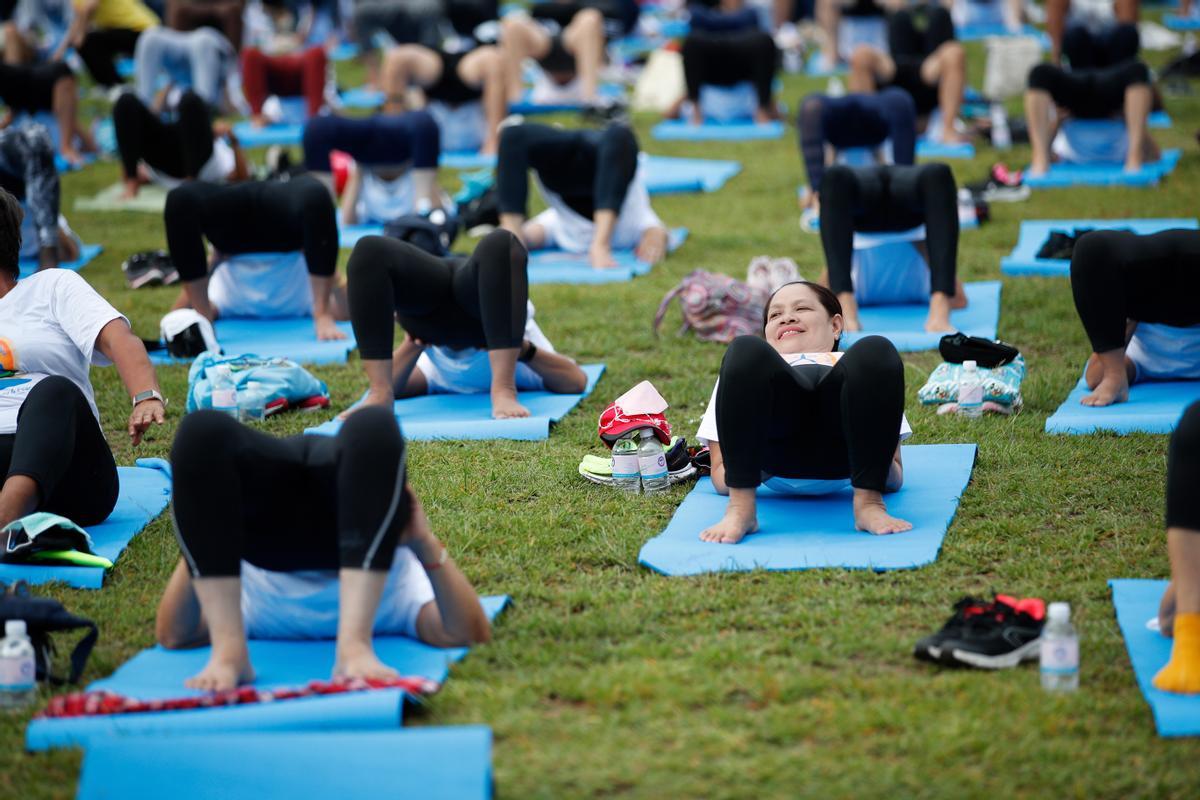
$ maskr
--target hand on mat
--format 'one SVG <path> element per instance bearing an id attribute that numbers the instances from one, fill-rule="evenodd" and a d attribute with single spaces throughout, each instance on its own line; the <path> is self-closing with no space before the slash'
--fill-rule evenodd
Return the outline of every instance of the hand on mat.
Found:
<path id="1" fill-rule="evenodd" d="M 616 267 L 617 265 L 610 248 L 607 244 L 594 241 L 589 251 L 589 256 L 591 267 L 595 269 L 607 269 Z"/>
<path id="2" fill-rule="evenodd" d="M 155 398 L 139 402 L 132 410 L 128 424 L 128 430 L 133 446 L 138 446 L 144 433 L 153 424 L 163 425 L 165 418 L 165 410 L 163 404 Z"/>
<path id="3" fill-rule="evenodd" d="M 338 328 L 335 320 L 332 315 L 328 314 L 313 318 L 318 340 L 322 341 L 343 340 L 347 338 L 345 333 Z"/>
<path id="4" fill-rule="evenodd" d="M 634 253 L 640 261 L 651 264 L 657 264 L 665 256 L 668 243 L 668 232 L 663 228 L 651 228 L 644 233 Z"/>
<path id="5" fill-rule="evenodd" d="M 888 513 L 880 492 L 855 488 L 853 504 L 856 529 L 876 535 L 883 535 L 904 532 L 912 529 L 912 523 L 892 516 Z"/>

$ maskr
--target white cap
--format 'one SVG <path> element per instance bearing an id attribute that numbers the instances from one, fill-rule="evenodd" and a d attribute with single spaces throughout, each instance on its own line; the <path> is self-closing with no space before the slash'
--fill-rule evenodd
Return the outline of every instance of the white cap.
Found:
<path id="1" fill-rule="evenodd" d="M 974 360 L 965 360 L 963 363 L 963 367 L 966 369 L 971 370 L 977 369 L 977 362 Z"/>
<path id="2" fill-rule="evenodd" d="M 26 622 L 23 620 L 7 620 L 5 623 L 5 633 L 6 637 L 27 637 L 27 631 Z"/>
<path id="3" fill-rule="evenodd" d="M 193 325 L 197 326 L 202 339 L 207 350 L 217 353 L 221 351 L 212 323 L 206 318 L 193 309 L 176 309 L 163 317 L 160 323 L 160 335 L 164 342 L 169 342 Z"/>
<path id="4" fill-rule="evenodd" d="M 1054 602 L 1049 605 L 1048 612 L 1048 619 L 1052 622 L 1068 622 L 1070 618 L 1070 604 L 1066 602 Z"/>

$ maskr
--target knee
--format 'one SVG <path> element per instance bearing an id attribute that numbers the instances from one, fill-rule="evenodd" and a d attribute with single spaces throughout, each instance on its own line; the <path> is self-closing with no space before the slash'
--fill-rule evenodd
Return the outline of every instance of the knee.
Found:
<path id="1" fill-rule="evenodd" d="M 1148 86 L 1151 82 L 1151 78 L 1148 66 L 1142 62 L 1132 62 L 1126 66 L 1128 84 L 1127 88 L 1136 88 L 1144 86 Z"/>
<path id="2" fill-rule="evenodd" d="M 498 174 L 502 174 L 506 163 L 512 158 L 517 156 L 528 147 L 529 128 L 521 124 L 506 127 L 500 132 L 498 148 L 498 164 L 497 168 Z"/>
<path id="3" fill-rule="evenodd" d="M 1027 84 L 1029 89 L 1050 92 L 1062 74 L 1062 69 L 1052 64 L 1044 63 L 1037 65 L 1030 71 Z"/>
<path id="4" fill-rule="evenodd" d="M 800 104 L 797 120 L 803 136 L 806 126 L 817 124 L 820 120 L 825 107 L 826 95 L 814 93 L 804 97 Z"/>
<path id="5" fill-rule="evenodd" d="M 144 107 L 142 103 L 134 93 L 130 92 L 124 92 L 117 99 L 113 107 L 113 112 L 114 124 L 119 124 L 119 120 L 130 119 L 140 111 Z"/>
<path id="6" fill-rule="evenodd" d="M 918 185 L 926 192 L 949 192 L 952 196 L 956 194 L 955 184 L 953 174 L 949 166 L 944 163 L 936 162 L 924 164 L 919 167 Z"/>
<path id="7" fill-rule="evenodd" d="M 200 213 L 200 205 L 196 193 L 192 189 L 194 184 L 186 183 L 171 190 L 167 195 L 164 208 L 164 221 L 169 230 L 173 222 L 177 223 L 194 217 Z"/>
<path id="8" fill-rule="evenodd" d="M 940 46 L 943 62 L 946 67 L 951 69 L 965 71 L 966 67 L 966 50 L 960 42 L 956 41 L 949 41 Z"/>
<path id="9" fill-rule="evenodd" d="M 485 236 L 476 247 L 476 253 L 480 263 L 490 269 L 496 269 L 498 265 L 506 267 L 510 272 L 515 270 L 526 271 L 527 252 L 520 240 L 512 233 L 504 229 L 496 229 Z"/>
<path id="10" fill-rule="evenodd" d="M 85 397 L 79 388 L 66 377 L 54 375 L 45 378 L 36 384 L 27 397 L 27 401 L 22 407 L 38 408 L 53 418 L 60 419 L 68 415 L 80 404 L 87 405 Z"/>
<path id="11" fill-rule="evenodd" d="M 202 117 L 207 117 L 209 112 L 209 108 L 206 102 L 190 88 L 181 95 L 178 105 L 178 113 L 181 118 Z"/>
<path id="12" fill-rule="evenodd" d="M 591 32 L 603 32 L 604 18 L 602 14 L 599 10 L 592 8 L 585 8 L 576 13 L 570 22 L 570 27 Z"/>
<path id="13" fill-rule="evenodd" d="M 171 461 L 173 473 L 178 473 L 184 470 L 206 472 L 223 467 L 241 429 L 241 424 L 227 414 L 210 410 L 199 410 L 186 415 L 180 423 L 171 450 Z"/>
<path id="14" fill-rule="evenodd" d="M 360 409 L 345 419 L 337 436 L 340 450 L 365 463 L 382 467 L 392 464 L 403 464 L 405 443 L 392 409 L 387 407 L 372 406 Z"/>
<path id="15" fill-rule="evenodd" d="M 775 350 L 763 339 L 757 336 L 743 335 L 734 339 L 726 350 L 720 369 L 720 379 L 727 386 L 754 386 L 753 380 L 756 375 L 762 374 L 761 365 L 779 357 Z"/>
<path id="16" fill-rule="evenodd" d="M 384 271 L 387 264 L 395 258 L 396 254 L 392 245 L 393 241 L 386 236 L 365 236 L 355 244 L 346 266 L 347 281 L 350 288 L 372 281 L 376 275 Z"/>
<path id="17" fill-rule="evenodd" d="M 916 106 L 912 95 L 906 91 L 897 87 L 888 87 L 878 94 L 879 101 L 887 114 L 893 119 L 904 118 L 916 119 Z"/>
<path id="18" fill-rule="evenodd" d="M 844 165 L 833 165 L 827 169 L 822 180 L 821 186 L 822 204 L 827 205 L 830 198 L 842 196 L 852 191 L 856 179 L 852 169 Z"/>
<path id="19" fill-rule="evenodd" d="M 870 45 L 860 44 L 853 49 L 849 60 L 849 64 L 851 72 L 868 73 L 873 73 L 876 58 L 874 49 Z"/>
<path id="20" fill-rule="evenodd" d="M 415 142 L 432 142 L 436 144 L 439 137 L 439 129 L 433 116 L 428 111 L 422 110 L 407 112 L 411 131 Z"/>
<path id="21" fill-rule="evenodd" d="M 600 145 L 601 149 L 611 155 L 615 155 L 623 159 L 636 159 L 639 149 L 636 137 L 632 129 L 626 125 L 615 123 L 609 125 L 603 132 Z"/>
<path id="22" fill-rule="evenodd" d="M 1071 280 L 1073 284 L 1079 281 L 1087 281 L 1099 273 L 1106 271 L 1103 267 L 1112 262 L 1120 260 L 1122 234 L 1116 231 L 1092 231 L 1086 233 L 1077 240 L 1073 248 L 1070 269 Z M 1120 287 L 1112 287 L 1112 291 L 1120 291 Z"/>
<path id="23" fill-rule="evenodd" d="M 894 344 L 884 336 L 870 335 L 857 340 L 846 352 L 847 366 L 860 363 L 864 368 L 859 371 L 853 371 L 849 374 L 860 374 L 872 381 L 879 380 L 898 381 L 903 385 L 904 364 Z"/>

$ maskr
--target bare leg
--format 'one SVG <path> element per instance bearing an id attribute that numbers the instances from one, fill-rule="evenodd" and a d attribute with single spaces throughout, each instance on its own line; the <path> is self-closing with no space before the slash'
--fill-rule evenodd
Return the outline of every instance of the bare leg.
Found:
<path id="1" fill-rule="evenodd" d="M 965 89 L 966 77 L 966 53 L 961 43 L 954 40 L 943 44 L 922 63 L 921 70 L 921 79 L 929 85 L 936 85 L 938 89 L 939 107 L 942 117 L 942 141 L 948 143 L 964 142 L 968 139 L 956 130 L 954 125 L 960 113 Z"/>
<path id="2" fill-rule="evenodd" d="M 1144 84 L 1131 85 L 1126 89 L 1124 103 L 1124 112 L 1129 144 L 1126 160 L 1124 167 L 1126 172 L 1137 172 L 1146 161 L 1156 161 L 1159 157 L 1158 149 L 1148 130 L 1148 116 L 1152 107 L 1153 97 L 1151 88 Z"/>
<path id="3" fill-rule="evenodd" d="M 515 377 L 515 372 L 520 348 L 507 348 L 487 351 L 491 371 L 491 387 L 490 391 L 493 417 L 497 419 L 519 418 L 528 417 L 531 413 L 518 401 Z"/>
<path id="4" fill-rule="evenodd" d="M 832 70 L 839 63 L 838 44 L 838 31 L 841 16 L 840 7 L 837 0 L 816 0 L 814 15 L 820 32 L 820 48 L 825 68 Z"/>
<path id="5" fill-rule="evenodd" d="M 852 93 L 872 93 L 876 91 L 880 82 L 886 83 L 894 77 L 896 70 L 895 62 L 885 53 L 868 45 L 860 45 L 851 53 L 849 74 L 847 80 L 847 90 Z"/>
<path id="6" fill-rule="evenodd" d="M 191 688 L 210 691 L 224 691 L 254 680 L 254 672 L 250 663 L 241 607 L 241 577 L 200 577 L 192 581 L 209 633 L 212 649 L 208 663 L 201 672 L 185 681 L 185 685 Z"/>
<path id="7" fill-rule="evenodd" d="M 729 500 L 723 517 L 719 522 L 701 532 L 699 538 L 704 541 L 718 543 L 735 544 L 741 541 L 745 536 L 758 530 L 756 514 L 756 488 L 737 488 L 729 487 Z"/>
<path id="8" fill-rule="evenodd" d="M 412 169 L 412 174 L 415 200 L 419 210 L 422 206 L 423 201 L 428 204 L 428 209 L 441 208 L 441 199 L 437 184 L 437 168 Z"/>
<path id="9" fill-rule="evenodd" d="M 215 307 L 210 303 L 207 291 L 210 277 L 206 276 L 192 281 L 185 282 L 182 288 L 187 297 L 188 305 L 183 307 L 190 307 L 211 321 L 216 321 L 218 313 Z"/>
<path id="10" fill-rule="evenodd" d="M 347 679 L 383 679 L 399 677 L 399 673 L 381 662 L 374 651 L 372 637 L 376 614 L 388 574 L 382 571 L 343 568 L 339 570 L 339 614 L 336 653 L 333 677 Z"/>
<path id="11" fill-rule="evenodd" d="M 500 221 L 500 226 L 524 241 L 527 247 L 532 248 L 528 241 L 524 238 L 525 218 L 522 214 L 508 213 L 502 213 L 499 215 Z"/>
<path id="12" fill-rule="evenodd" d="M 854 488 L 853 506 L 856 529 L 862 531 L 877 535 L 897 533 L 912 530 L 912 524 L 904 520 L 889 515 L 881 493 L 877 491 Z"/>
<path id="13" fill-rule="evenodd" d="M 1051 98 L 1048 92 L 1030 89 L 1025 92 L 1024 99 L 1025 112 L 1032 152 L 1030 174 L 1036 176 L 1045 175 L 1050 166 L 1051 158 L 1050 148 L 1052 135 L 1051 106 Z"/>
<path id="14" fill-rule="evenodd" d="M 39 491 L 36 483 L 32 478 L 22 475 L 12 475 L 5 480 L 0 490 L 0 528 L 35 511 L 39 497 Z M 7 544 L 6 535 L 0 544 Z"/>
<path id="15" fill-rule="evenodd" d="M 393 368 L 393 360 L 389 359 L 363 359 L 361 363 L 370 383 L 367 394 L 360 406 L 380 405 L 388 408 L 392 407 L 394 399 Z"/>
<path id="16" fill-rule="evenodd" d="M 482 91 L 482 103 L 485 115 L 487 128 L 480 152 L 486 155 L 495 155 L 498 151 L 499 126 L 507 114 L 508 103 L 507 78 L 504 59 L 501 50 L 495 47 L 482 47 L 473 51 L 461 60 L 458 66 L 459 77 L 468 85 L 480 87 Z"/>
<path id="17" fill-rule="evenodd" d="M 842 306 L 842 311 L 844 323 L 844 329 L 849 332 L 857 332 L 863 329 L 859 316 L 859 312 L 855 296 L 853 292 L 844 292 L 838 294 L 838 298 Z"/>
<path id="18" fill-rule="evenodd" d="M 74 77 L 64 77 L 55 82 L 52 95 L 52 108 L 60 133 L 60 142 L 59 149 L 62 156 L 67 162 L 75 166 L 80 166 L 84 160 L 74 141 L 79 128 L 76 118 L 77 108 L 77 86 Z"/>
<path id="19" fill-rule="evenodd" d="M 574 56 L 576 71 L 580 81 L 582 100 L 586 103 L 595 103 L 598 99 L 599 74 L 603 62 L 605 41 L 603 15 L 597 9 L 585 8 L 576 13 L 569 24 L 563 30 L 563 47 Z"/>
<path id="20" fill-rule="evenodd" d="M 432 85 L 440 78 L 442 69 L 441 60 L 433 50 L 422 46 L 409 44 L 391 48 L 384 55 L 381 70 L 380 84 L 385 96 L 384 113 L 398 113 L 405 110 L 405 96 L 410 84 L 415 83 L 422 86 Z"/>
<path id="21" fill-rule="evenodd" d="M 952 305 L 952 298 L 943 292 L 933 292 L 931 296 L 929 310 L 924 329 L 929 332 L 953 332 L 957 329 L 952 325 L 949 317 Z"/>
<path id="22" fill-rule="evenodd" d="M 1174 638 L 1171 660 L 1155 677 L 1153 682 L 1156 687 L 1165 691 L 1190 694 L 1200 693 L 1200 531 L 1171 527 L 1166 535 L 1171 564 L 1174 610 L 1167 630 Z"/>
<path id="23" fill-rule="evenodd" d="M 552 42 L 551 37 L 527 15 L 518 13 L 505 16 L 501 21 L 500 43 L 505 64 L 508 99 L 512 102 L 519 100 L 523 90 L 521 67 L 524 58 L 540 59 L 549 53 Z"/>
<path id="24" fill-rule="evenodd" d="M 1126 352 L 1124 347 L 1093 355 L 1100 365 L 1101 379 L 1090 394 L 1081 399 L 1081 404 L 1088 406 L 1104 406 L 1127 401 L 1129 396 L 1129 381 L 1126 369 Z"/>

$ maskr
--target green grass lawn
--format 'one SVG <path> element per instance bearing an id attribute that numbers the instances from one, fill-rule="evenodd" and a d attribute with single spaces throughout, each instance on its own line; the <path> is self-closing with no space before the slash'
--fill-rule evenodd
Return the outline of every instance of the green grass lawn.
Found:
<path id="1" fill-rule="evenodd" d="M 1161 740 L 1134 682 L 1104 581 L 1111 577 L 1161 577 L 1169 573 L 1162 524 L 1166 436 L 1047 437 L 1042 425 L 1076 381 L 1088 348 L 1065 279 L 1004 279 L 1000 333 L 1029 359 L 1025 412 L 1013 418 L 970 421 L 940 417 L 917 403 L 916 390 L 939 360 L 934 352 L 904 355 L 913 444 L 979 442 L 976 468 L 938 562 L 921 570 L 883 573 L 835 570 L 668 579 L 637 566 L 640 545 L 664 526 L 688 488 L 636 499 L 584 482 L 574 471 L 584 452 L 600 450 L 594 420 L 609 401 L 642 379 L 651 379 L 671 404 L 668 417 L 682 434 L 694 435 L 724 349 L 674 334 L 675 313 L 658 339 L 650 325 L 660 298 L 693 268 L 742 276 L 754 255 L 792 256 L 812 278 L 823 265 L 819 239 L 798 230 L 795 191 L 803 176 L 793 128 L 781 142 L 663 144 L 649 139 L 650 116 L 635 119 L 643 149 L 660 154 L 738 159 L 745 170 L 717 194 L 665 197 L 654 202 L 664 221 L 692 229 L 689 243 L 646 277 L 611 287 L 534 286 L 539 322 L 558 348 L 584 361 L 606 361 L 609 369 L 595 392 L 543 442 L 414 443 L 410 475 L 437 532 L 481 593 L 506 593 L 516 602 L 496 624 L 495 640 L 455 668 L 445 688 L 408 725 L 488 724 L 495 733 L 494 773 L 500 797 L 1180 797 L 1200 797 L 1200 740 Z M 1034 666 L 994 673 L 942 670 L 912 659 L 912 641 L 941 625 L 954 599 L 993 590 L 1071 602 L 1082 639 L 1081 691 L 1068 697 L 1043 694 Z M 1177 171 L 1159 187 L 1144 190 L 1080 189 L 1036 193 L 1027 203 L 994 205 L 992 222 L 961 235 L 960 272 L 965 279 L 994 279 L 1023 218 L 1195 216 L 1200 205 L 1199 100 L 1168 99 L 1175 126 L 1154 136 L 1186 153 Z M 99 592 L 45 588 L 103 630 L 84 681 L 104 676 L 153 640 L 154 606 L 179 553 L 165 515 L 134 540 Z M 64 209 L 86 241 L 104 243 L 106 252 L 82 274 L 150 337 L 175 296 L 172 289 L 126 290 L 119 265 L 131 252 L 165 246 L 161 220 L 149 214 L 74 214 L 73 200 L 115 182 L 119 168 L 110 161 L 64 177 Z M 80 758 L 75 752 L 33 756 L 21 752 L 26 715 L 0 717 L 0 797 L 73 797 Z M 120 463 L 167 454 L 185 402 L 186 367 L 158 370 L 171 404 L 168 423 L 133 452 L 123 431 L 129 403 L 113 369 L 93 374 L 106 432 Z M 344 407 L 366 387 L 356 361 L 312 370 L 329 384 L 335 407 Z M 960 182 L 980 178 L 997 155 L 986 148 L 974 162 L 952 162 Z M 265 423 L 272 434 L 296 434 L 313 420 L 295 414 Z M 818 82 L 791 76 L 782 95 L 792 109 Z M 1027 147 L 1002 155 L 1011 165 L 1026 163 Z"/>

